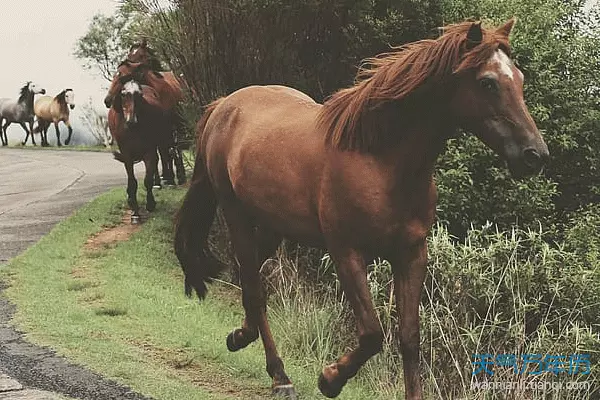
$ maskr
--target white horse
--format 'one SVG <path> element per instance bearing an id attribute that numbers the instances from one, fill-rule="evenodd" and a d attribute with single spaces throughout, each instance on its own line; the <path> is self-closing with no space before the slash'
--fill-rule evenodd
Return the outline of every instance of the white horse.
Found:
<path id="1" fill-rule="evenodd" d="M 3 146 L 8 145 L 7 134 L 7 128 L 14 122 L 19 123 L 26 133 L 26 137 L 22 144 L 26 144 L 28 138 L 31 133 L 32 142 L 35 146 L 35 141 L 33 135 L 33 124 L 34 118 L 33 107 L 35 94 L 45 94 L 46 90 L 29 81 L 20 90 L 20 95 L 18 99 L 0 98 L 0 128 L 1 126 L 0 136 Z M 27 121 L 30 125 L 28 130 L 25 124 Z"/>
<path id="2" fill-rule="evenodd" d="M 58 126 L 59 122 L 63 121 L 68 128 L 68 136 L 65 142 L 67 146 L 70 142 L 73 130 L 69 121 L 70 109 L 74 109 L 75 105 L 74 98 L 74 91 L 71 89 L 65 89 L 54 97 L 48 96 L 41 96 L 35 103 L 34 108 L 34 112 L 38 120 L 38 126 L 35 130 L 40 132 L 42 140 L 42 146 L 48 146 L 47 133 L 50 123 L 54 124 L 57 137 L 57 145 L 62 146 L 60 139 L 60 132 Z"/>

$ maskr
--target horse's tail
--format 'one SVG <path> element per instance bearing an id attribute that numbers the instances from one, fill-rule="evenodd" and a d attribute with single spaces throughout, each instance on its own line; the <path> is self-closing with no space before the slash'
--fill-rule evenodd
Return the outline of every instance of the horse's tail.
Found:
<path id="1" fill-rule="evenodd" d="M 207 291 L 206 283 L 210 282 L 219 275 L 223 268 L 223 264 L 213 255 L 208 246 L 208 234 L 215 216 L 217 207 L 217 201 L 215 193 L 211 185 L 201 151 L 198 149 L 196 153 L 195 165 L 190 186 L 186 194 L 181 207 L 176 216 L 174 247 L 185 276 L 185 292 L 187 296 L 191 296 L 194 289 L 199 299 L 203 299 Z M 219 99 L 209 105 L 197 126 L 198 142 L 202 138 L 207 121 L 219 102 Z"/>
<path id="2" fill-rule="evenodd" d="M 126 163 L 126 157 L 121 153 L 117 151 L 113 151 L 113 153 L 114 159 L 123 163 Z"/>

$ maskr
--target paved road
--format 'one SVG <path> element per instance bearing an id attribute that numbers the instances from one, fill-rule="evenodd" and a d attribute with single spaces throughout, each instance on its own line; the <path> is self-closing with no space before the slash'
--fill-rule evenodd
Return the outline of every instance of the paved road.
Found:
<path id="1" fill-rule="evenodd" d="M 125 189 L 126 177 L 122 164 L 115 161 L 110 153 L 14 149 L 0 148 L 0 265 L 23 251 L 51 230 L 54 225 L 68 216 L 76 209 L 96 196 L 112 187 L 121 186 Z M 26 342 L 19 333 L 14 331 L 9 323 L 14 307 L 5 300 L 0 299 L 0 400 L 56 400 L 59 394 L 73 398 L 90 400 L 121 399 L 144 399 L 144 397 L 126 388 L 57 357 L 51 350 L 34 346 Z M 142 177 L 143 165 L 138 165 L 135 172 L 138 177 Z"/>

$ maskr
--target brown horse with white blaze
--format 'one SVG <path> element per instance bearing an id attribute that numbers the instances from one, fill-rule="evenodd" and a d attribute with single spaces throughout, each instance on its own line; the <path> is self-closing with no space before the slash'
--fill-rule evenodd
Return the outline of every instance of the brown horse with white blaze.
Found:
<path id="1" fill-rule="evenodd" d="M 139 207 L 137 200 L 137 182 L 134 171 L 134 164 L 140 161 L 144 162 L 146 172 L 144 182 L 146 190 L 146 210 L 151 211 L 155 210 L 156 202 L 152 190 L 158 162 L 157 153 L 157 148 L 166 141 L 165 126 L 167 124 L 165 116 L 167 112 L 163 107 L 157 93 L 151 87 L 143 85 L 133 79 L 124 84 L 119 94 L 115 96 L 108 114 L 109 129 L 119 148 L 119 152 L 113 152 L 115 159 L 123 163 L 128 177 L 127 191 L 128 199 L 128 204 L 132 211 L 131 222 L 136 223 L 140 222 Z"/>
<path id="2" fill-rule="evenodd" d="M 446 27 L 439 39 L 414 42 L 367 61 L 354 86 L 338 91 L 322 105 L 294 89 L 281 86 L 251 86 L 211 103 L 198 125 L 197 157 L 191 185 L 178 214 L 174 247 L 185 275 L 186 294 L 194 290 L 201 299 L 207 292 L 206 283 L 218 275 L 219 266 L 207 247 L 207 236 L 218 204 L 222 207 L 240 269 L 245 320 L 226 338 L 229 351 L 241 350 L 260 336 L 264 345 L 268 373 L 273 380 L 273 390 L 293 398 L 297 397 L 279 356 L 267 322 L 265 293 L 258 273 L 263 262 L 272 255 L 284 237 L 310 245 L 326 247 L 336 265 L 338 279 L 357 320 L 358 346 L 324 369 L 318 380 L 319 390 L 327 397 L 336 397 L 361 366 L 382 349 L 382 333 L 368 287 L 366 266 L 377 256 L 391 261 L 398 312 L 401 317 L 399 336 L 404 368 L 405 399 L 421 399 L 419 305 L 426 270 L 427 248 L 426 239 L 434 221 L 437 196 L 433 176 L 435 162 L 447 139 L 460 127 L 472 132 L 505 160 L 515 178 L 539 173 L 550 154 L 523 100 L 523 76 L 511 60 L 508 36 L 514 24 L 512 19 L 497 29 L 483 29 L 480 23 L 467 22 Z"/>
<path id="3" fill-rule="evenodd" d="M 160 150 L 164 178 L 167 184 L 174 184 L 174 174 L 172 162 L 172 155 L 175 162 L 179 184 L 185 183 L 186 177 L 181 152 L 177 145 L 177 136 L 174 132 L 177 128 L 181 129 L 183 123 L 177 107 L 183 98 L 183 93 L 180 83 L 171 71 L 158 71 L 159 64 L 145 45 L 131 51 L 127 59 L 120 64 L 114 77 L 104 101 L 106 106 L 110 107 L 115 95 L 122 89 L 124 82 L 132 78 L 143 84 L 153 88 L 157 93 L 164 108 L 169 110 L 168 114 L 170 123 L 166 128 L 173 137 L 172 143 L 166 148 Z M 130 61 L 131 57 L 140 61 Z M 174 150 L 171 155 L 170 149 Z"/>

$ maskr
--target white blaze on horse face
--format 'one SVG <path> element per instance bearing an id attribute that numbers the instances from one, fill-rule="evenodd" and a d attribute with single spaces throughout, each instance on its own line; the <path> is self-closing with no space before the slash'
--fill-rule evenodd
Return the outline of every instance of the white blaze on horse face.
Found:
<path id="1" fill-rule="evenodd" d="M 492 63 L 498 65 L 500 72 L 501 73 L 509 78 L 509 79 L 514 80 L 513 67 L 513 63 L 506 53 L 499 48 L 494 54 L 491 60 Z"/>
<path id="2" fill-rule="evenodd" d="M 45 92 L 45 90 L 36 84 L 32 82 L 30 82 L 29 85 L 29 89 L 32 93 L 37 94 L 41 94 L 39 93 Z"/>
<path id="3" fill-rule="evenodd" d="M 123 94 L 130 94 L 141 93 L 141 88 L 139 84 L 137 82 L 133 81 L 129 81 L 123 86 L 122 93 Z"/>
<path id="4" fill-rule="evenodd" d="M 65 94 L 65 100 L 68 105 L 75 105 L 75 102 L 74 97 L 75 99 L 74 91 L 72 90 L 67 90 Z"/>

